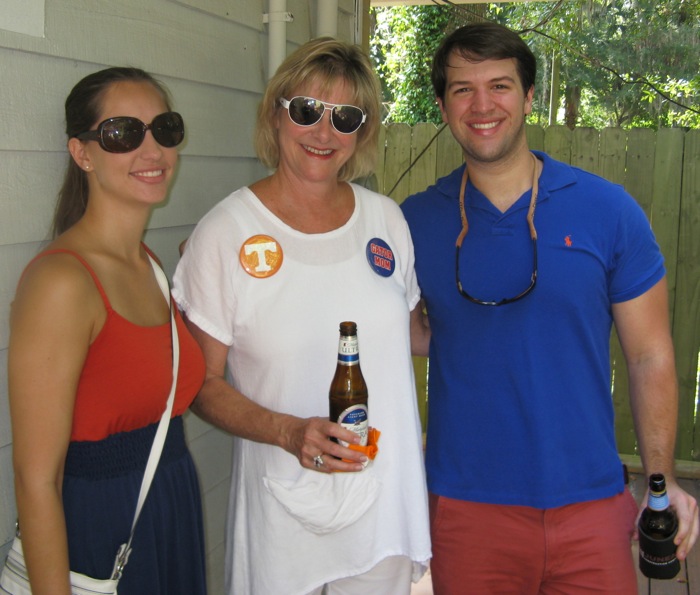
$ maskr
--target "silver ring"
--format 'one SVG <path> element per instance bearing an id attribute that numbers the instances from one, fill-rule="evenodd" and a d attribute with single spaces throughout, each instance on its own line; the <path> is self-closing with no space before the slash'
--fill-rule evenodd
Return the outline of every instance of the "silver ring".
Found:
<path id="1" fill-rule="evenodd" d="M 313 461 L 316 468 L 319 468 L 324 465 L 324 460 L 323 462 L 322 455 L 323 453 L 320 454 L 314 457 Z"/>

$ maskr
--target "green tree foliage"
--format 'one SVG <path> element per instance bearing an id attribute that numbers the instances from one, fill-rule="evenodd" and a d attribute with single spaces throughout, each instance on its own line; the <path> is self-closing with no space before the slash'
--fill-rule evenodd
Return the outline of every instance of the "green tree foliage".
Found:
<path id="1" fill-rule="evenodd" d="M 556 121 L 574 126 L 672 127 L 672 126 L 700 128 L 700 0 L 564 0 L 557 2 L 531 2 L 487 4 L 485 17 L 520 32 L 536 54 L 539 68 L 536 93 L 531 122 L 546 123 L 549 117 L 550 79 L 555 58 L 561 63 L 559 97 Z M 409 7 L 373 9 L 376 26 L 371 42 L 373 57 L 385 87 L 385 100 L 391 107 L 389 121 L 440 121 L 429 80 L 430 56 L 445 33 L 469 20 L 475 8 L 442 5 L 431 7 Z"/>
<path id="2" fill-rule="evenodd" d="M 418 122 L 441 122 L 441 116 L 431 89 L 430 74 L 432 57 L 446 29 L 451 14 L 437 6 L 412 6 L 380 9 L 372 9 L 375 21 L 374 34 L 371 43 L 371 54 L 383 85 L 384 101 L 388 111 L 386 121 L 414 124 Z"/>
<path id="3" fill-rule="evenodd" d="M 574 115 L 576 124 L 600 128 L 606 126 L 643 127 L 700 126 L 700 114 L 698 66 L 700 62 L 700 0 L 578 0 L 553 3 L 504 4 L 495 12 L 497 20 L 517 30 L 525 30 L 528 41 L 537 55 L 542 58 L 543 71 L 549 74 L 555 54 L 561 58 L 561 95 L 565 98 L 570 95 L 567 90 L 578 89 L 579 105 L 560 105 L 566 112 Z"/>

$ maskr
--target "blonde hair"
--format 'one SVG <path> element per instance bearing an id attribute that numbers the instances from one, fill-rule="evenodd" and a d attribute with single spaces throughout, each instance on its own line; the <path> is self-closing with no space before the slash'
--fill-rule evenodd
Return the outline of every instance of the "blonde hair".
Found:
<path id="1" fill-rule="evenodd" d="M 291 99 L 290 94 L 311 81 L 318 83 L 324 91 L 333 89 L 341 79 L 353 92 L 352 103 L 362 109 L 366 115 L 365 123 L 358 129 L 356 149 L 351 157 L 343 166 L 338 175 L 340 180 L 346 181 L 367 175 L 373 171 L 376 156 L 380 119 L 380 87 L 368 57 L 359 46 L 340 41 L 329 37 L 322 37 L 309 41 L 301 46 L 282 63 L 268 84 L 258 109 L 254 141 L 256 153 L 264 165 L 273 169 L 278 168 L 280 151 L 276 128 L 274 124 L 277 110 L 284 109 L 278 101 L 282 98 Z"/>

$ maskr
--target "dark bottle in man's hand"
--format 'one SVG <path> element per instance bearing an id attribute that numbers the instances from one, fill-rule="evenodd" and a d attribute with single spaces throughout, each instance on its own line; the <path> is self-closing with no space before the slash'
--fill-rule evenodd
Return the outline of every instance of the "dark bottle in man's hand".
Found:
<path id="1" fill-rule="evenodd" d="M 678 521 L 675 513 L 669 505 L 669 500 L 666 490 L 665 477 L 661 474 L 651 474 L 649 481 L 649 493 L 647 507 L 643 510 L 639 523 L 639 568 L 645 576 L 655 579 L 670 579 L 675 577 L 680 570 L 680 563 L 676 556 L 676 546 L 673 541 L 676 535 L 678 527 Z"/>

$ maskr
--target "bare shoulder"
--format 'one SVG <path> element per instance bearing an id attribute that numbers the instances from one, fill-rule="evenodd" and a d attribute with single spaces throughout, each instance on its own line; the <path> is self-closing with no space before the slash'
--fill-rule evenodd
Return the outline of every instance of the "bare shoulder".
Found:
<path id="1" fill-rule="evenodd" d="M 66 293 L 75 295 L 90 288 L 94 283 L 88 270 L 75 256 L 67 253 L 62 252 L 44 255 L 29 263 L 22 275 L 17 290 L 17 298 L 36 293 L 45 298 L 52 299 Z"/>
<path id="2" fill-rule="evenodd" d="M 42 314 L 66 318 L 77 317 L 83 319 L 98 314 L 101 297 L 88 270 L 75 256 L 65 253 L 55 253 L 42 256 L 29 264 L 21 277 L 12 306 L 12 318 L 28 313 L 40 318 Z"/>

